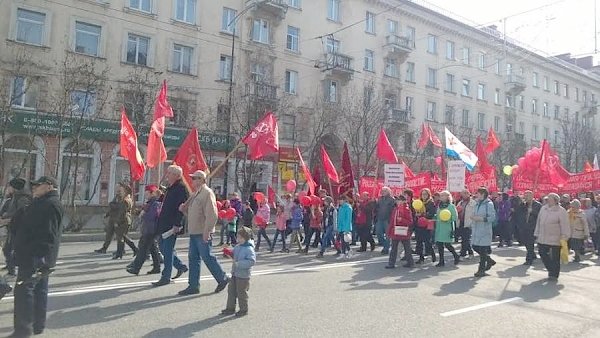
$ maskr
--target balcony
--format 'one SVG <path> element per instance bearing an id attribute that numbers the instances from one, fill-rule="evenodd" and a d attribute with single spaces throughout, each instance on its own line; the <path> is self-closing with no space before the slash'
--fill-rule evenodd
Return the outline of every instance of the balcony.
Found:
<path id="1" fill-rule="evenodd" d="M 393 34 L 386 36 L 386 42 L 384 46 L 388 51 L 388 55 L 395 57 L 399 57 L 403 62 L 413 50 L 412 42 L 406 37 Z"/>
<path id="2" fill-rule="evenodd" d="M 511 94 L 512 95 L 516 95 L 520 94 L 524 89 L 525 91 L 526 85 L 525 78 L 522 76 L 514 74 L 510 74 L 506 76 L 505 83 L 506 92 Z"/>
<path id="3" fill-rule="evenodd" d="M 352 57 L 338 53 L 334 52 L 329 52 L 325 54 L 325 61 L 321 62 L 325 69 L 324 70 L 328 72 L 333 76 L 336 76 L 346 80 L 348 80 L 352 78 L 354 71 L 352 64 Z"/>
<path id="4" fill-rule="evenodd" d="M 245 88 L 245 95 L 249 97 L 254 100 L 271 101 L 278 101 L 277 94 L 277 86 L 268 83 L 262 82 L 247 82 Z"/>
<path id="5" fill-rule="evenodd" d="M 399 109 L 391 108 L 388 115 L 389 121 L 390 123 L 409 124 L 410 122 L 410 114 L 408 110 L 404 109 Z"/>
<path id="6" fill-rule="evenodd" d="M 273 18 L 273 17 L 279 20 L 283 20 L 286 16 L 288 8 L 287 1 L 283 0 L 246 0 L 246 7 L 254 6 L 254 12 L 259 12 Z"/>

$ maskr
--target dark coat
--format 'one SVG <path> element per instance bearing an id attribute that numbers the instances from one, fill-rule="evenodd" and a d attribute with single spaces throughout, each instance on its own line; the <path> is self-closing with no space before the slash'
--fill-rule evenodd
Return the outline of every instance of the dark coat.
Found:
<path id="1" fill-rule="evenodd" d="M 6 218 L 10 219 L 8 226 L 8 230 L 10 234 L 14 236 L 16 232 L 16 228 L 23 222 L 23 217 L 26 209 L 31 203 L 32 199 L 30 195 L 26 193 L 19 191 L 13 192 L 13 194 L 6 208 L 5 212 L 3 212 L 2 218 Z"/>
<path id="2" fill-rule="evenodd" d="M 14 246 L 16 262 L 17 266 L 34 266 L 35 259 L 40 258 L 44 258 L 48 267 L 54 267 L 57 259 L 62 231 L 61 227 L 64 211 L 59 198 L 58 191 L 54 190 L 41 197 L 33 199 L 32 204 L 27 208 L 21 223 L 17 228 Z"/>
<path id="3" fill-rule="evenodd" d="M 541 204 L 534 200 L 532 203 L 532 209 L 530 214 L 528 216 L 528 205 L 524 202 L 515 208 L 515 215 L 517 219 L 521 221 L 517 225 L 520 234 L 532 236 L 535 229 L 538 216 L 541 208 Z"/>
<path id="4" fill-rule="evenodd" d="M 176 182 L 168 187 L 164 196 L 160 214 L 158 218 L 158 233 L 161 234 L 170 230 L 174 225 L 179 227 L 183 225 L 183 213 L 179 211 L 179 206 L 187 201 L 189 194 L 187 189 L 180 179 Z"/>

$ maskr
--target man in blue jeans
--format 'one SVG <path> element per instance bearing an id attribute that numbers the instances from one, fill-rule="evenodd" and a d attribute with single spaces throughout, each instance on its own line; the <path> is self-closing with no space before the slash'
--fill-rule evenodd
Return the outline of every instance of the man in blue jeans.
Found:
<path id="1" fill-rule="evenodd" d="M 383 255 L 389 254 L 389 249 L 390 243 L 388 239 L 386 234 L 386 230 L 388 227 L 392 212 L 396 206 L 396 202 L 392 195 L 391 189 L 388 187 L 383 187 L 381 190 L 381 195 L 379 200 L 376 205 L 376 219 L 375 228 L 378 240 L 379 245 L 383 246 L 381 253 Z"/>
<path id="2" fill-rule="evenodd" d="M 175 247 L 177 236 L 183 232 L 183 214 L 179 209 L 181 205 L 185 203 L 189 195 L 189 189 L 182 181 L 182 176 L 183 172 L 181 167 L 176 165 L 172 165 L 167 168 L 165 176 L 169 185 L 164 196 L 162 206 L 158 218 L 158 233 L 163 235 L 159 239 L 159 246 L 164 258 L 164 267 L 160 280 L 151 284 L 156 287 L 166 285 L 171 282 L 171 275 L 173 266 L 177 269 L 177 273 L 172 279 L 176 279 L 189 270 L 177 256 L 175 252 Z"/>
<path id="3" fill-rule="evenodd" d="M 326 249 L 329 245 L 328 243 L 334 243 L 335 241 L 334 231 L 336 231 L 337 227 L 337 210 L 333 204 L 333 200 L 330 196 L 324 197 L 324 203 L 325 207 L 323 213 L 323 235 L 321 239 L 321 247 L 320 251 L 317 256 L 317 258 L 322 258 L 324 253 Z M 337 252 L 340 254 L 341 252 L 338 248 Z"/>
<path id="4" fill-rule="evenodd" d="M 200 170 L 198 170 L 189 176 L 192 178 L 195 191 L 185 203 L 181 205 L 180 210 L 187 214 L 187 223 L 190 236 L 189 247 L 189 272 L 188 287 L 178 293 L 181 295 L 190 295 L 199 293 L 200 264 L 202 259 L 218 284 L 215 293 L 222 292 L 229 282 L 229 278 L 224 271 L 215 257 L 212 253 L 212 237 L 218 217 L 215 196 L 213 192 L 206 184 L 206 173 Z"/>

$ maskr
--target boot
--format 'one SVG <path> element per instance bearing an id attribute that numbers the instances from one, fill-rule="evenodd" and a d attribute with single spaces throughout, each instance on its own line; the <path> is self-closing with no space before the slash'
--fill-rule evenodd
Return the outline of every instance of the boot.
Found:
<path id="1" fill-rule="evenodd" d="M 113 254 L 112 258 L 113 260 L 118 259 L 122 259 L 124 251 L 124 245 L 126 245 L 122 242 L 118 242 L 120 243 L 117 243 L 117 251 L 114 253 Z"/>
<path id="2" fill-rule="evenodd" d="M 107 249 L 104 247 L 101 248 L 93 251 L 96 253 L 105 254 Z"/>
<path id="3" fill-rule="evenodd" d="M 495 261 L 488 256 L 487 259 L 485 267 L 485 271 L 487 271 L 491 269 L 495 264 L 496 266 L 496 261 Z"/>
<path id="4" fill-rule="evenodd" d="M 487 262 L 487 260 L 481 256 L 478 269 L 478 271 L 473 275 L 478 278 L 486 276 L 486 272 L 485 274 Z"/>

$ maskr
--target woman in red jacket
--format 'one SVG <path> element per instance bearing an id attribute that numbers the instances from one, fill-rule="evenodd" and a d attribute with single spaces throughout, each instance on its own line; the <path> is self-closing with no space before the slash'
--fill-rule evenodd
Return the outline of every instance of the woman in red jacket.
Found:
<path id="1" fill-rule="evenodd" d="M 405 267 L 410 268 L 414 266 L 414 261 L 412 255 L 410 240 L 412 235 L 411 231 L 411 227 L 413 223 L 413 216 L 404 196 L 402 194 L 399 198 L 399 202 L 397 206 L 393 211 L 388 227 L 387 232 L 388 237 L 392 240 L 392 243 L 388 265 L 384 268 L 391 269 L 395 268 L 398 250 L 398 246 L 401 241 L 404 249 L 406 260 L 406 264 L 402 266 Z"/>

